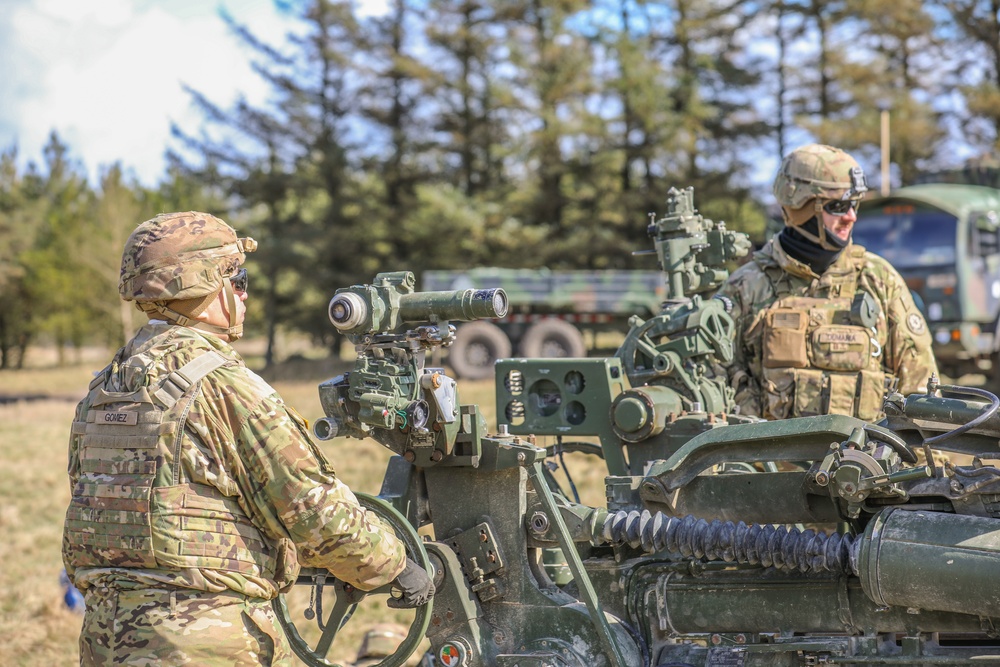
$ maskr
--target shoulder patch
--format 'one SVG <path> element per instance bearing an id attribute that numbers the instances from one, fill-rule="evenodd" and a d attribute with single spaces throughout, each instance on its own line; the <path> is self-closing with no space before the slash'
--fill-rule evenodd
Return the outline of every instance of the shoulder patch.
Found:
<path id="1" fill-rule="evenodd" d="M 922 334 L 926 327 L 923 319 L 917 312 L 912 312 L 907 315 L 906 322 L 908 327 L 913 334 Z"/>

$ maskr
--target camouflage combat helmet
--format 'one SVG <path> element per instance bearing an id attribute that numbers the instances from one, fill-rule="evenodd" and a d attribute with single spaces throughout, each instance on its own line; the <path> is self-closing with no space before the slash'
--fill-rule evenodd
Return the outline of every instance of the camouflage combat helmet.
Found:
<path id="1" fill-rule="evenodd" d="M 782 210 L 782 215 L 786 225 L 796 227 L 804 236 L 828 249 L 838 249 L 826 242 L 824 226 L 819 224 L 819 237 L 802 230 L 801 226 L 815 216 L 819 216 L 824 204 L 831 200 L 860 200 L 868 189 L 863 169 L 851 155 L 837 148 L 820 144 L 808 144 L 791 152 L 783 159 L 773 185 L 773 192 Z"/>
<path id="2" fill-rule="evenodd" d="M 121 297 L 127 301 L 135 301 L 138 308 L 152 317 L 156 314 L 171 322 L 228 336 L 230 342 L 242 336 L 242 323 L 236 323 L 236 297 L 229 279 L 245 260 L 245 253 L 254 251 L 258 245 L 252 238 L 238 238 L 235 231 L 222 220 L 209 214 L 191 211 L 161 214 L 140 224 L 126 241 L 122 258 L 119 288 Z M 225 289 L 230 321 L 228 327 L 219 327 L 194 319 Z"/>

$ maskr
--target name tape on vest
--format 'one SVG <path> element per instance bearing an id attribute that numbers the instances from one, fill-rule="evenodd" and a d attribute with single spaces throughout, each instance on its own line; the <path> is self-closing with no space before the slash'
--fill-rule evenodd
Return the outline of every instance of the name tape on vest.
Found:
<path id="1" fill-rule="evenodd" d="M 108 411 L 97 411 L 95 417 L 95 422 L 102 424 L 136 425 L 138 420 L 138 412 Z"/>
<path id="2" fill-rule="evenodd" d="M 820 343 L 825 343 L 849 345 L 863 345 L 866 341 L 866 336 L 860 332 L 838 331 L 840 332 L 819 332 L 818 339 Z"/>

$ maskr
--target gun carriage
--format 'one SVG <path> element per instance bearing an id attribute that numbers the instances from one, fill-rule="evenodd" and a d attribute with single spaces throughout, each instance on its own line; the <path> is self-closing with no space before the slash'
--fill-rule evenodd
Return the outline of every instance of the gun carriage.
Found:
<path id="1" fill-rule="evenodd" d="M 406 539 L 411 555 L 433 571 L 437 592 L 432 604 L 417 611 L 404 645 L 381 666 L 400 666 L 426 634 L 436 665 L 515 667 L 662 667 L 742 665 L 975 665 L 1000 663 L 1000 502 L 1000 401 L 987 391 L 932 383 L 926 395 L 885 395 L 885 419 L 876 425 L 838 414 L 768 422 L 733 413 L 732 390 L 714 368 L 732 358 L 732 323 L 725 300 L 706 296 L 726 279 L 725 263 L 748 252 L 747 238 L 698 215 L 691 189 L 670 192 L 667 215 L 653 219 L 648 229 L 666 279 L 668 298 L 661 314 L 646 321 L 637 317 L 616 356 L 604 359 L 502 360 L 496 365 L 498 432 L 489 432 L 478 406 L 460 404 L 456 383 L 440 368 L 425 367 L 426 352 L 453 339 L 452 321 L 501 316 L 506 304 L 502 290 L 416 293 L 409 272 L 381 274 L 370 284 L 341 289 L 330 303 L 331 320 L 358 348 L 355 369 L 319 386 L 325 417 L 314 426 L 317 437 L 370 437 L 393 452 L 378 499 L 364 500 Z M 549 472 L 537 436 L 554 436 L 559 448 L 599 452 L 607 469 L 607 506 L 588 507 L 562 493 Z M 339 587 L 333 611 L 307 610 L 324 628 L 318 644 L 303 641 L 283 604 L 277 606 L 298 654 L 310 665 L 324 665 L 334 635 L 363 595 L 314 573 L 304 573 L 299 583 Z M 971 463 L 940 463 L 931 448 Z M 600 446 L 573 439 L 593 435 Z"/>

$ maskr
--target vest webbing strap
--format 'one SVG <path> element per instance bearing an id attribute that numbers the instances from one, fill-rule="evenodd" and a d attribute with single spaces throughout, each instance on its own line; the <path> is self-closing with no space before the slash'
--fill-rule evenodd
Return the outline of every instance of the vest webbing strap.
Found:
<path id="1" fill-rule="evenodd" d="M 189 362 L 180 368 L 170 373 L 153 394 L 168 409 L 174 405 L 189 388 L 211 372 L 227 364 L 230 360 L 217 352 L 210 350 Z"/>

